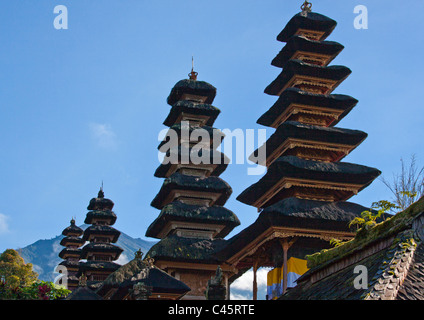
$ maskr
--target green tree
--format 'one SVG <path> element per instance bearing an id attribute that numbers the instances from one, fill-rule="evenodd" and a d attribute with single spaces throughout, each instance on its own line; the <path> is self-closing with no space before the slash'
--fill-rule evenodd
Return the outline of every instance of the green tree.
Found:
<path id="1" fill-rule="evenodd" d="M 50 282 L 41 281 L 37 279 L 38 275 L 32 269 L 32 264 L 30 263 L 25 264 L 24 260 L 16 250 L 8 249 L 0 255 L 0 300 L 51 300 L 60 299 L 66 297 L 71 291 L 65 289 Z"/>
<path id="2" fill-rule="evenodd" d="M 12 249 L 8 249 L 0 255 L 0 278 L 5 288 L 11 290 L 21 286 L 27 286 L 35 282 L 38 278 L 38 274 L 32 270 L 32 263 L 25 263 L 23 258 L 19 254 L 18 252 Z"/>

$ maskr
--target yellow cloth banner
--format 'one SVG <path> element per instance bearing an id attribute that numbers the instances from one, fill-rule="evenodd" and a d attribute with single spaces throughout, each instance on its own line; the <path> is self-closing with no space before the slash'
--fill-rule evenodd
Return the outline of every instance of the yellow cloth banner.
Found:
<path id="1" fill-rule="evenodd" d="M 283 287 L 283 267 L 279 268 L 276 268 L 268 272 L 267 277 L 267 290 L 268 300 L 277 298 L 282 295 Z M 305 260 L 292 257 L 287 262 L 287 286 L 288 288 L 296 286 L 296 280 L 308 270 L 307 265 L 307 261 Z"/>

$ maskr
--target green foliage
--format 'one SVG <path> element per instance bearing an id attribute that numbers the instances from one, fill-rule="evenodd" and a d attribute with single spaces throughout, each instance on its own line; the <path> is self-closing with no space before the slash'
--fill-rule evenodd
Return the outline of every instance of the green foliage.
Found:
<path id="1" fill-rule="evenodd" d="M 341 240 L 335 239 L 331 239 L 330 241 L 330 245 L 334 246 L 332 247 L 337 247 L 342 245 L 344 242 Z"/>
<path id="2" fill-rule="evenodd" d="M 20 293 L 22 299 L 29 300 L 54 300 L 64 298 L 72 292 L 61 286 L 58 286 L 51 282 L 41 281 L 37 281 L 31 285 L 26 287 L 21 288 Z"/>
<path id="3" fill-rule="evenodd" d="M 8 286 L 5 288 L 11 290 L 20 286 L 26 286 L 31 284 L 37 280 L 38 274 L 32 270 L 32 263 L 25 264 L 23 259 L 18 252 L 12 249 L 8 249 L 0 255 L 0 277 L 2 280 L 3 285 Z"/>
<path id="4" fill-rule="evenodd" d="M 66 289 L 51 282 L 37 281 L 27 286 L 21 286 L 15 287 L 9 286 L 7 282 L 0 283 L 0 300 L 53 300 L 65 298 L 71 291 Z"/>
<path id="5" fill-rule="evenodd" d="M 360 230 L 367 230 L 376 225 L 377 224 L 377 220 L 387 213 L 396 209 L 400 209 L 401 208 L 397 205 L 386 200 L 382 200 L 377 202 L 372 203 L 370 210 L 363 211 L 360 217 L 357 217 L 349 223 L 349 227 L 356 225 L 360 227 Z"/>
<path id="6" fill-rule="evenodd" d="M 25 264 L 24 259 L 20 256 L 18 252 L 12 249 L 8 249 L 0 255 L 0 300 L 52 300 L 66 297 L 70 292 L 70 291 L 62 287 L 57 286 L 51 282 L 41 281 L 37 279 L 38 275 L 32 269 L 32 264 L 30 263 Z"/>

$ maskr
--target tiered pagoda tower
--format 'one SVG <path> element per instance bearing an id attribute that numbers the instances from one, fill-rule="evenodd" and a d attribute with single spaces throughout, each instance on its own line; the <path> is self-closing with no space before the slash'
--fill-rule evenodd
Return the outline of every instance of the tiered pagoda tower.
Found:
<path id="1" fill-rule="evenodd" d="M 340 161 L 366 138 L 367 134 L 361 131 L 333 127 L 357 105 L 357 100 L 349 96 L 331 93 L 352 71 L 345 66 L 329 66 L 330 62 L 345 48 L 339 43 L 325 40 L 336 26 L 336 22 L 328 17 L 311 11 L 311 4 L 305 1 L 301 12 L 292 18 L 276 39 L 287 44 L 273 60 L 272 65 L 283 69 L 277 78 L 265 89 L 265 93 L 279 97 L 274 105 L 258 119 L 257 123 L 276 129 L 275 133 L 253 155 L 253 162 L 261 152 L 266 156 L 256 162 L 267 167 L 267 172 L 259 181 L 248 188 L 237 197 L 239 201 L 257 208 L 260 214 L 256 222 L 232 238 L 222 253 L 230 264 L 239 269 L 254 267 L 254 299 L 256 294 L 256 270 L 261 266 L 284 267 L 284 293 L 287 288 L 287 260 L 292 257 L 303 259 L 306 255 L 329 247 L 329 240 L 333 238 L 343 240 L 351 239 L 355 233 L 347 227 L 349 222 L 367 208 L 346 201 L 370 184 L 381 172 L 377 169 Z"/>
<path id="2" fill-rule="evenodd" d="M 81 251 L 80 247 L 84 245 L 85 241 L 81 237 L 83 230 L 76 225 L 74 218 L 70 222 L 70 226 L 64 229 L 62 233 L 65 237 L 61 240 L 60 245 L 65 247 L 59 254 L 60 258 L 65 259 L 58 265 L 67 268 L 67 285 L 69 290 L 73 291 L 78 285 L 79 281 L 77 277 L 77 274 L 79 270 L 79 263 L 80 259 Z"/>
<path id="3" fill-rule="evenodd" d="M 89 287 L 94 288 L 110 274 L 118 269 L 121 266 L 115 262 L 123 251 L 123 249 L 115 245 L 120 235 L 119 231 L 112 227 L 115 222 L 117 217 L 112 210 L 114 205 L 113 201 L 104 197 L 104 193 L 101 187 L 97 197 L 92 199 L 87 207 L 88 211 L 84 224 L 91 224 L 84 232 L 82 240 L 90 242 L 81 249 L 81 259 L 86 259 L 86 262 L 81 262 L 78 276 L 84 274 L 87 278 L 87 283 Z"/>
<path id="4" fill-rule="evenodd" d="M 214 256 L 225 244 L 224 237 L 240 223 L 235 214 L 223 206 L 232 193 L 231 187 L 218 176 L 226 169 L 229 161 L 227 157 L 216 149 L 220 144 L 224 136 L 222 132 L 212 126 L 220 112 L 212 103 L 216 95 L 216 88 L 207 82 L 197 80 L 197 73 L 192 70 L 188 79 L 181 80 L 173 88 L 166 102 L 173 107 L 163 124 L 170 128 L 164 140 L 159 146 L 159 150 L 165 153 L 164 162 L 156 169 L 155 176 L 165 180 L 158 194 L 150 204 L 161 211 L 158 218 L 149 226 L 145 236 L 161 239 L 145 256 L 155 260 L 155 265 L 189 286 L 191 290 L 183 299 L 204 299 L 208 280 L 214 275 L 221 262 Z M 228 267 L 222 266 L 224 277 L 227 282 L 232 273 Z"/>

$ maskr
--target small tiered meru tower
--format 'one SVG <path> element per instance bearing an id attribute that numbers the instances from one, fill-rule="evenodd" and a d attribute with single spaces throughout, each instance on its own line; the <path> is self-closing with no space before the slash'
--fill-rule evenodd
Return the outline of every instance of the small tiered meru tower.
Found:
<path id="1" fill-rule="evenodd" d="M 368 136 L 364 132 L 333 127 L 357 104 L 357 100 L 349 96 L 331 93 L 352 71 L 345 66 L 327 66 L 344 48 L 341 44 L 325 40 L 337 25 L 335 21 L 323 15 L 311 12 L 311 4 L 306 0 L 301 12 L 293 17 L 276 39 L 287 43 L 271 64 L 283 69 L 276 79 L 265 89 L 265 93 L 279 97 L 274 105 L 258 119 L 257 123 L 277 129 L 274 134 L 253 155 L 265 155 L 256 162 L 267 167 L 267 172 L 259 181 L 248 188 L 237 197 L 239 201 L 257 208 L 261 215 L 256 222 L 231 239 L 227 249 L 229 262 L 236 268 L 254 267 L 254 272 L 260 266 L 283 267 L 287 270 L 287 259 L 291 257 L 304 259 L 305 255 L 330 247 L 328 241 L 333 238 L 342 240 L 351 239 L 355 233 L 348 228 L 348 223 L 367 208 L 346 201 L 371 183 L 381 172 L 374 168 L 340 161 L 362 142 Z"/>
<path id="2" fill-rule="evenodd" d="M 223 206 L 232 193 L 231 187 L 218 176 L 226 169 L 229 162 L 227 156 L 216 150 L 225 135 L 219 130 L 211 127 L 220 112 L 217 108 L 211 105 L 216 95 L 216 88 L 207 82 L 197 80 L 197 73 L 192 70 L 188 79 L 181 80 L 173 88 L 166 102 L 173 107 L 163 124 L 170 127 L 164 140 L 159 146 L 159 150 L 165 153 L 165 159 L 155 172 L 155 176 L 165 180 L 159 192 L 150 205 L 162 211 L 159 216 L 149 227 L 145 236 L 162 239 L 151 248 L 146 256 L 155 260 L 155 265 L 189 286 L 191 290 L 183 299 L 204 299 L 207 283 L 215 273 L 217 268 L 222 263 L 213 255 L 225 245 L 223 238 L 240 223 L 235 214 Z M 227 267 L 222 266 L 225 279 L 233 274 Z"/>
<path id="3" fill-rule="evenodd" d="M 64 229 L 62 233 L 65 237 L 61 240 L 60 245 L 65 247 L 59 254 L 60 258 L 65 259 L 58 265 L 65 267 L 67 271 L 67 286 L 69 290 L 73 291 L 78 285 L 79 281 L 77 277 L 77 274 L 79 270 L 79 263 L 80 259 L 81 251 L 80 247 L 84 245 L 85 241 L 80 237 L 83 233 L 82 229 L 75 225 L 75 221 L 73 218 L 70 222 L 70 226 Z"/>
<path id="4" fill-rule="evenodd" d="M 87 283 L 90 288 L 95 288 L 98 283 L 106 279 L 107 276 L 118 269 L 120 265 L 114 262 L 124 250 L 112 243 L 116 243 L 121 233 L 111 226 L 115 223 L 117 217 L 113 211 L 112 211 L 114 204 L 111 200 L 104 197 L 104 193 L 101 187 L 97 198 L 92 198 L 87 208 L 89 211 L 86 216 L 85 224 L 92 224 L 84 230 L 83 240 L 90 242 L 81 249 L 81 259 L 85 259 L 88 261 L 80 263 L 80 267 L 79 276 L 83 274 L 87 277 Z"/>

